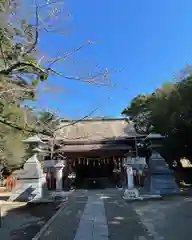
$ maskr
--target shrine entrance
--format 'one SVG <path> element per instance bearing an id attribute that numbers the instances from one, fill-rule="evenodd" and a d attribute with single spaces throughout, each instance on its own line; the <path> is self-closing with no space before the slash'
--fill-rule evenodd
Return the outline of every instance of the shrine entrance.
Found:
<path id="1" fill-rule="evenodd" d="M 101 158 L 97 158 L 92 158 L 80 159 L 75 163 L 74 170 L 76 174 L 75 187 L 78 188 L 106 188 L 111 186 L 114 185 L 113 177 L 114 163 L 112 158 L 103 159 Z"/>

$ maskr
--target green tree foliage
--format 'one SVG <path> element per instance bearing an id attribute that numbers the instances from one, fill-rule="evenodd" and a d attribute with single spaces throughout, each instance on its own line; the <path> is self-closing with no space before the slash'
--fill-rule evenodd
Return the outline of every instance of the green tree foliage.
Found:
<path id="1" fill-rule="evenodd" d="M 37 40 L 37 29 L 33 27 L 33 25 L 25 19 L 21 17 L 21 5 L 22 1 L 15 0 L 11 1 L 7 0 L 1 0 L 0 3 L 0 138 L 1 142 L 0 149 L 0 161 L 6 162 L 6 165 L 11 168 L 23 164 L 25 153 L 25 147 L 22 143 L 23 139 L 29 136 L 30 132 L 34 130 L 38 131 L 35 123 L 37 118 L 33 112 L 28 108 L 21 106 L 25 100 L 32 100 L 35 96 L 35 87 L 38 81 L 46 80 L 48 76 L 46 71 L 38 64 L 35 56 Z"/>
<path id="2" fill-rule="evenodd" d="M 187 157 L 192 159 L 192 152 L 191 148 L 192 140 L 192 94 L 191 96 L 192 88 L 192 77 L 190 74 L 188 77 L 178 82 L 174 83 L 167 83 L 163 85 L 159 88 L 155 90 L 152 94 L 139 95 L 132 100 L 128 107 L 124 109 L 122 113 L 128 116 L 132 119 L 135 124 L 136 130 L 141 133 L 148 133 L 152 131 L 158 132 L 166 137 L 164 141 L 164 151 L 167 157 L 171 160 L 178 159 L 181 157 Z"/>

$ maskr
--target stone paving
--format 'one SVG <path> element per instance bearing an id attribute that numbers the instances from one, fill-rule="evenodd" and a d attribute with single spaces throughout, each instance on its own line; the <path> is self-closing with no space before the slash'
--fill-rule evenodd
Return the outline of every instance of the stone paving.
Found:
<path id="1" fill-rule="evenodd" d="M 76 191 L 69 196 L 69 201 L 63 209 L 52 222 L 49 226 L 38 239 L 39 240 L 87 240 L 169 240 L 173 239 L 175 240 L 190 239 L 192 232 L 191 224 L 192 216 L 192 197 L 177 196 L 173 197 L 168 197 L 162 200 L 133 202 L 127 203 L 120 197 L 120 192 L 115 189 L 105 189 L 101 190 L 82 190 Z M 22 210 L 18 211 L 18 216 L 13 215 L 9 215 L 9 219 L 5 220 L 5 224 L 11 229 L 11 238 L 2 238 L 5 239 L 18 239 L 31 240 L 44 224 L 48 218 L 42 216 L 48 214 L 48 210 L 52 206 L 43 205 L 36 209 L 36 214 L 33 213 L 33 217 L 29 214 L 29 210 L 23 212 L 24 216 L 22 222 Z M 30 211 L 34 211 L 34 206 Z M 13 221 L 11 226 L 11 217 Z M 45 210 L 42 211 L 43 206 Z"/>
<path id="2" fill-rule="evenodd" d="M 69 195 L 69 200 L 65 209 L 61 212 L 44 233 L 39 239 L 40 240 L 55 240 L 53 239 L 61 240 L 65 239 L 66 240 L 73 240 L 75 237 L 79 223 L 85 207 L 86 201 L 87 203 L 88 196 L 83 193 L 75 192 L 70 196 Z"/>
<path id="3" fill-rule="evenodd" d="M 172 197 L 162 200 L 149 201 L 126 203 L 121 197 L 118 190 L 112 189 L 106 189 L 104 190 L 99 190 L 83 192 L 77 191 L 70 202 L 67 211 L 65 210 L 53 224 L 51 224 L 45 235 L 39 239 L 44 240 L 62 239 L 69 240 L 151 240 L 168 240 L 172 239 L 177 240 L 188 239 L 192 232 L 190 225 L 192 218 L 192 198 L 180 197 Z"/>
<path id="4" fill-rule="evenodd" d="M 152 239 L 146 230 L 145 226 L 143 225 L 138 216 L 130 205 L 125 203 L 125 202 L 118 194 L 114 193 L 115 194 L 109 194 L 105 199 L 105 206 L 106 214 L 108 225 L 110 240 L 128 240 L 126 239 L 135 240 L 152 240 Z"/>
<path id="5" fill-rule="evenodd" d="M 49 227 L 44 234 L 40 239 L 41 240 L 65 239 L 66 240 L 125 240 L 129 239 L 138 240 L 152 240 L 147 231 L 145 227 L 141 222 L 138 215 L 134 211 L 131 207 L 127 206 L 117 190 L 111 190 L 110 189 L 101 191 L 101 190 L 90 191 L 82 193 L 78 196 L 78 192 L 76 192 L 76 197 L 71 198 L 66 211 L 66 208 Z"/>
<path id="6" fill-rule="evenodd" d="M 88 199 L 87 203 L 79 224 L 74 240 L 108 240 L 108 235 L 109 237 L 107 222 L 105 214 L 104 202 L 102 198 L 102 195 L 97 195 L 93 196 L 89 196 Z"/>

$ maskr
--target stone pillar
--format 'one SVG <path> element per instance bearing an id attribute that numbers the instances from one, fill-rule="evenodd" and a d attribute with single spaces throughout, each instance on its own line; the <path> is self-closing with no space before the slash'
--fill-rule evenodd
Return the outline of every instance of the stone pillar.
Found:
<path id="1" fill-rule="evenodd" d="M 127 183 L 128 189 L 133 189 L 134 187 L 134 183 L 133 170 L 131 166 L 127 166 Z"/>
<path id="2" fill-rule="evenodd" d="M 133 169 L 132 168 L 131 163 L 133 159 L 132 159 L 129 157 L 127 157 L 127 159 L 125 161 L 126 170 L 127 174 L 127 189 L 125 189 L 123 198 L 127 200 L 131 200 L 136 199 L 139 197 L 139 193 L 138 189 L 135 188 L 134 183 Z"/>
<path id="3" fill-rule="evenodd" d="M 63 168 L 62 167 L 58 168 L 57 166 L 56 171 L 56 190 L 58 191 L 62 191 L 62 175 L 63 173 L 62 172 Z"/>
<path id="4" fill-rule="evenodd" d="M 55 166 L 56 176 L 56 190 L 58 191 L 62 191 L 63 189 L 62 183 L 63 175 L 63 171 L 64 165 L 62 161 L 58 161 L 55 165 L 54 168 Z"/>

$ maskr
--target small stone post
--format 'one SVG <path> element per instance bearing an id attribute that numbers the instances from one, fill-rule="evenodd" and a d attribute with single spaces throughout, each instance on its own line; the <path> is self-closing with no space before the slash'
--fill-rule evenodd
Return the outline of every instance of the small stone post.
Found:
<path id="1" fill-rule="evenodd" d="M 123 198 L 127 200 L 137 199 L 139 196 L 139 191 L 135 188 L 134 184 L 134 180 L 132 164 L 134 163 L 134 159 L 130 158 L 132 157 L 127 157 L 127 159 L 125 161 L 126 170 L 127 174 L 127 189 L 125 189 Z"/>
<path id="2" fill-rule="evenodd" d="M 134 183 L 133 170 L 131 166 L 127 166 L 127 181 L 128 189 L 133 189 L 134 187 Z"/>
<path id="3" fill-rule="evenodd" d="M 60 161 L 56 163 L 54 167 L 55 167 L 56 173 L 56 190 L 58 191 L 62 191 L 63 189 L 62 182 L 63 172 L 64 164 Z"/>
<path id="4" fill-rule="evenodd" d="M 56 173 L 56 191 L 53 195 L 56 201 L 57 199 L 60 200 L 66 198 L 66 194 L 63 190 L 63 169 L 65 166 L 65 161 L 59 160 L 58 160 L 54 166 Z"/>

